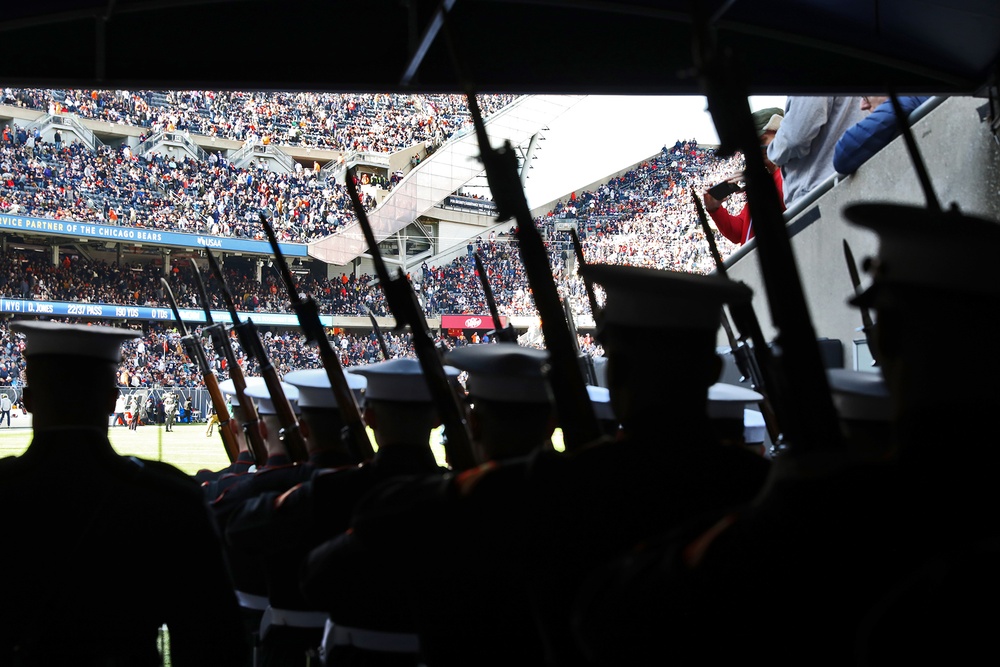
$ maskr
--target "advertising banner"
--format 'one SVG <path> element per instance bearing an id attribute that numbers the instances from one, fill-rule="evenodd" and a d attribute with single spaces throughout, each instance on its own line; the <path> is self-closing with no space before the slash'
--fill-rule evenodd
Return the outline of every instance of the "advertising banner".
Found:
<path id="1" fill-rule="evenodd" d="M 464 315 L 441 315 L 441 328 L 457 329 L 494 330 L 506 326 L 507 316 L 500 316 L 501 324 L 498 328 L 490 315 L 462 314 Z"/>
<path id="2" fill-rule="evenodd" d="M 269 255 L 273 254 L 267 240 L 256 240 L 172 232 L 144 228 L 116 226 L 74 221 L 33 218 L 0 214 L 0 230 L 23 231 L 44 235 L 72 237 L 82 239 L 198 249 L 206 247 L 216 251 Z M 307 244 L 280 243 L 281 250 L 287 257 L 307 257 Z"/>
<path id="3" fill-rule="evenodd" d="M 110 319 L 129 319 L 149 321 L 173 321 L 173 315 L 170 307 L 131 306 L 11 299 L 1 298 L 0 303 L 0 313 L 20 314 L 33 316 L 76 317 Z M 297 315 L 286 313 L 239 312 L 241 322 L 249 318 L 259 325 L 299 327 Z M 204 323 L 204 311 L 194 309 L 179 309 L 181 317 L 186 323 Z M 212 311 L 212 316 L 215 322 L 232 322 L 228 311 Z M 324 326 L 332 326 L 333 318 L 329 315 L 321 315 L 320 319 Z"/>

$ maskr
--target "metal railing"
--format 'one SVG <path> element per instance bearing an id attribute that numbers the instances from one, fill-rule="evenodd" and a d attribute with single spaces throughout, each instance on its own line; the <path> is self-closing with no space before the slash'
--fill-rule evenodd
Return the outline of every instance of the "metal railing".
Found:
<path id="1" fill-rule="evenodd" d="M 164 142 L 173 142 L 182 144 L 201 161 L 208 162 L 209 154 L 196 143 L 190 139 L 189 133 L 183 132 L 168 132 L 163 134 Z"/>
<path id="2" fill-rule="evenodd" d="M 155 148 L 162 144 L 180 144 L 198 159 L 207 162 L 210 154 L 194 142 L 186 132 L 172 132 L 160 132 L 153 135 L 136 147 L 134 153 L 137 155 L 143 155 L 151 151 Z"/>
<path id="3" fill-rule="evenodd" d="M 339 183 L 343 183 L 347 169 L 360 163 L 369 166 L 381 167 L 389 170 L 391 154 L 386 153 L 349 151 L 342 154 L 341 159 L 328 161 L 322 168 L 320 172 L 322 181 L 332 178 Z"/>
<path id="4" fill-rule="evenodd" d="M 371 152 L 354 153 L 353 159 L 354 161 L 363 163 L 367 165 L 389 168 L 391 155 L 389 153 Z"/>
<path id="5" fill-rule="evenodd" d="M 26 126 L 26 130 L 31 131 L 36 128 L 43 132 L 50 127 L 57 127 L 73 133 L 81 142 L 95 151 L 105 145 L 94 132 L 81 123 L 75 116 L 64 114 L 45 114 Z M 70 143 L 64 139 L 63 143 Z"/>
<path id="6" fill-rule="evenodd" d="M 153 135 L 148 139 L 139 144 L 133 152 L 137 155 L 142 155 L 152 150 L 161 140 L 161 132 Z"/>
<path id="7" fill-rule="evenodd" d="M 247 163 L 258 157 L 262 158 L 267 157 L 272 159 L 285 169 L 289 173 L 293 173 L 295 169 L 295 160 L 279 148 L 273 144 L 265 145 L 259 142 L 247 142 L 239 149 L 232 154 L 229 159 L 232 164 L 242 168 Z"/>

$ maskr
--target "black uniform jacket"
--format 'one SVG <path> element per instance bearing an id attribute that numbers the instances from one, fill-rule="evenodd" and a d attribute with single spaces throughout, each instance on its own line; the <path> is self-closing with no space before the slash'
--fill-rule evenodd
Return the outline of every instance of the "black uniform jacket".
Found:
<path id="1" fill-rule="evenodd" d="M 244 659 L 237 602 L 227 573 L 220 541 L 199 488 L 189 477 L 167 464 L 117 456 L 103 431 L 92 429 L 57 429 L 37 431 L 25 455 L 0 461 L 0 503 L 6 508 L 4 548 L 0 552 L 0 570 L 6 577 L 0 601 L 0 663 L 6 664 L 18 657 L 26 664 L 159 664 L 155 639 L 162 623 L 169 626 L 172 665 L 237 665 Z"/>

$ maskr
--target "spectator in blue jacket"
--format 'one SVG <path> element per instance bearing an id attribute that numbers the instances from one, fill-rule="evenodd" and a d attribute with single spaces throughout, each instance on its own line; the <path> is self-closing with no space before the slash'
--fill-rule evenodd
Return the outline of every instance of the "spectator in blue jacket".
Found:
<path id="1" fill-rule="evenodd" d="M 867 96 L 861 98 L 861 110 L 871 112 L 868 116 L 846 131 L 839 140 L 835 148 L 833 163 L 836 171 L 841 174 L 852 174 L 864 163 L 901 133 L 891 102 L 887 96 Z M 916 96 L 914 97 L 900 97 L 899 101 L 904 113 L 907 117 L 930 97 Z"/>

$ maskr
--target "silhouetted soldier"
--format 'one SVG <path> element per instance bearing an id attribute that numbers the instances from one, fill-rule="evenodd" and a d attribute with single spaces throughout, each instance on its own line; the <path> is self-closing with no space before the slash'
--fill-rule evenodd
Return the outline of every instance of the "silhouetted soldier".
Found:
<path id="1" fill-rule="evenodd" d="M 611 403 L 622 427 L 617 441 L 589 447 L 571 456 L 538 455 L 529 473 L 532 512 L 524 517 L 531 527 L 524 537 L 530 549 L 531 575 L 527 581 L 552 664 L 579 664 L 583 658 L 572 633 L 571 612 L 578 589 L 590 571 L 641 541 L 663 533 L 696 515 L 750 500 L 760 491 L 768 472 L 769 462 L 745 449 L 721 444 L 708 415 L 708 392 L 722 368 L 714 349 L 723 304 L 748 301 L 751 295 L 748 287 L 720 278 L 620 266 L 590 265 L 584 269 L 585 277 L 603 286 L 608 298 L 598 322 L 597 337 L 605 349 Z"/>
<path id="2" fill-rule="evenodd" d="M 342 436 L 343 422 L 326 372 L 323 368 L 290 372 L 284 380 L 298 390 L 299 426 L 309 449 L 309 462 L 285 469 L 270 476 L 282 475 L 280 484 L 262 474 L 268 488 L 246 500 L 229 515 L 225 534 L 231 550 L 240 552 L 238 557 L 260 558 L 266 579 L 268 606 L 263 615 L 261 627 L 262 663 L 266 665 L 305 665 L 319 650 L 327 613 L 306 602 L 299 589 L 299 568 L 309 548 L 316 545 L 292 531 L 282 532 L 280 521 L 273 518 L 278 499 L 289 489 L 307 480 L 316 470 L 355 465 Z M 367 382 L 365 378 L 351 373 L 345 373 L 349 387 L 354 391 L 358 401 Z"/>
<path id="3" fill-rule="evenodd" d="M 381 520 L 382 539 L 395 537 L 398 545 L 388 548 L 388 554 L 406 548 L 412 556 L 392 572 L 400 577 L 398 585 L 409 592 L 419 630 L 423 660 L 428 665 L 538 664 L 544 655 L 524 585 L 524 558 L 511 558 L 511 536 L 516 534 L 527 508 L 524 481 L 528 455 L 537 450 L 552 450 L 551 437 L 557 422 L 548 374 L 549 352 L 508 343 L 460 347 L 446 354 L 446 362 L 468 373 L 469 422 L 475 453 L 483 465 L 440 481 L 398 482 L 395 494 L 383 493 L 383 504 L 368 503 L 366 510 L 375 516 L 357 517 L 356 529 L 363 540 Z M 391 521 L 384 520 L 393 509 L 399 512 Z"/>
<path id="4" fill-rule="evenodd" d="M 267 491 L 284 491 L 302 479 L 302 473 L 288 455 L 280 436 L 281 428 L 276 406 L 265 383 L 248 381 L 246 392 L 248 399 L 255 402 L 259 418 L 258 427 L 265 443 L 267 458 L 264 466 L 250 468 L 247 472 L 226 476 L 209 483 L 204 487 L 218 489 L 218 496 L 209 503 L 220 530 L 224 534 L 231 514 L 240 508 L 243 503 Z M 245 640 L 260 656 L 254 660 L 255 664 L 270 664 L 261 639 L 263 616 L 269 605 L 265 567 L 260 555 L 232 548 L 227 545 L 227 553 L 246 630 Z M 280 400 L 287 400 L 293 411 L 297 411 L 298 391 L 294 386 L 281 382 L 283 395 Z"/>
<path id="5" fill-rule="evenodd" d="M 956 208 L 943 213 L 910 206 L 868 204 L 846 208 L 846 218 L 879 234 L 879 254 L 870 264 L 874 284 L 854 302 L 876 311 L 875 341 L 891 401 L 901 484 L 895 491 L 905 508 L 910 532 L 896 554 L 895 587 L 879 601 L 863 623 L 858 640 L 861 664 L 880 665 L 922 661 L 972 664 L 993 649 L 988 642 L 999 617 L 987 604 L 1000 590 L 996 566 L 1000 553 L 996 519 L 999 503 L 995 488 L 995 472 L 1000 462 L 1000 451 L 995 445 L 995 417 L 1000 407 L 1000 388 L 994 380 L 1000 367 L 1000 358 L 989 349 L 973 355 L 956 354 L 955 349 L 990 336 L 993 315 L 1000 305 L 1000 287 L 995 270 L 1000 244 L 1000 223 L 961 214 Z M 953 340 L 941 340 L 942 328 L 955 333 Z"/>
<path id="6" fill-rule="evenodd" d="M 281 500 L 290 513 L 312 512 L 326 524 L 315 533 L 329 535 L 331 530 L 346 531 L 351 524 L 351 517 L 361 498 L 400 477 L 441 475 L 447 470 L 438 466 L 429 445 L 430 432 L 440 421 L 418 360 L 395 359 L 352 369 L 367 378 L 364 418 L 374 433 L 378 449 L 372 462 L 354 469 L 321 472 L 302 488 Z M 329 611 L 331 622 L 323 639 L 327 664 L 414 665 L 418 663 L 419 642 L 404 594 L 388 575 L 400 554 L 387 554 L 356 544 L 351 535 L 342 534 L 313 549 L 303 567 L 302 589 L 308 601 Z M 451 379 L 458 376 L 457 368 L 444 367 Z"/>
<path id="7" fill-rule="evenodd" d="M 0 556 L 0 566 L 9 576 L 0 599 L 0 662 L 29 665 L 158 665 L 157 636 L 162 623 L 169 628 L 171 662 L 175 665 L 237 665 L 245 661 L 237 604 L 225 566 L 221 545 L 200 491 L 189 477 L 168 464 L 117 455 L 107 439 L 108 415 L 113 412 L 117 395 L 116 374 L 122 342 L 138 335 L 131 330 L 43 322 L 13 322 L 10 329 L 24 334 L 27 381 L 23 400 L 33 415 L 33 440 L 23 456 L 0 461 L 0 499 L 9 510 L 4 521 L 8 545 Z"/>

